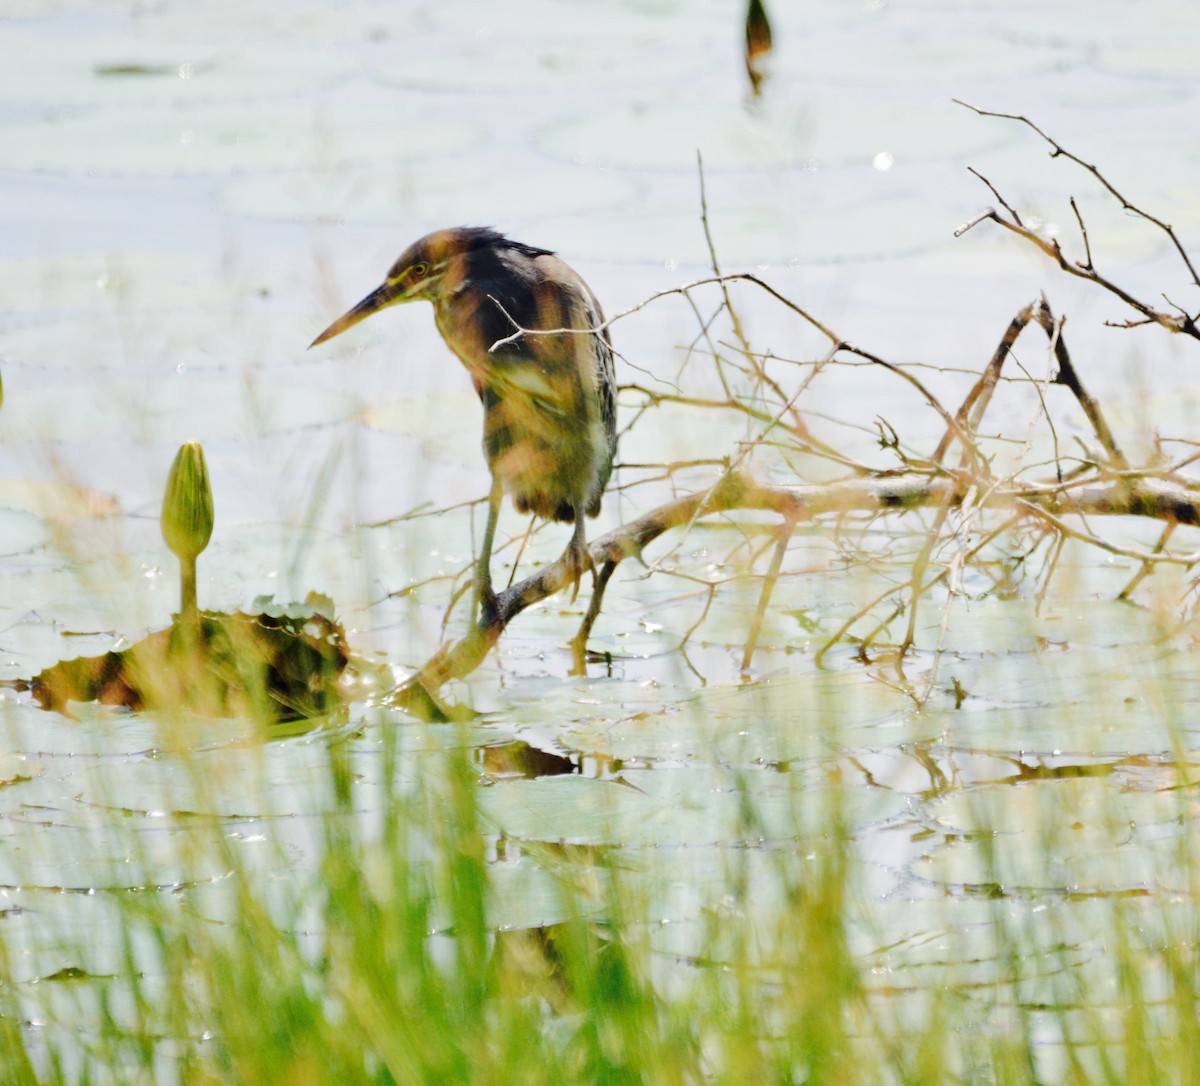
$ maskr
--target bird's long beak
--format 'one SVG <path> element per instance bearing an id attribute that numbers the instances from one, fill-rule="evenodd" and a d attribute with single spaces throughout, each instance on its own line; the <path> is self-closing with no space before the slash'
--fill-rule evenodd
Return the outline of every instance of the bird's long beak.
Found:
<path id="1" fill-rule="evenodd" d="M 404 292 L 402 286 L 384 283 L 359 302 L 318 335 L 310 345 L 310 349 L 340 334 L 381 309 L 405 300 L 403 296 Z"/>

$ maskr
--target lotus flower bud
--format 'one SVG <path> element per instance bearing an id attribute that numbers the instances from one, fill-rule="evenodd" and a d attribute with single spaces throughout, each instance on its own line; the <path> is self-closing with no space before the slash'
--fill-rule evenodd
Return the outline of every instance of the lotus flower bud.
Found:
<path id="1" fill-rule="evenodd" d="M 164 495 L 161 518 L 162 535 L 169 548 L 182 560 L 194 560 L 207 546 L 213 530 L 214 516 L 212 493 L 202 447 L 198 442 L 188 442 L 180 447 L 169 474 Z"/>

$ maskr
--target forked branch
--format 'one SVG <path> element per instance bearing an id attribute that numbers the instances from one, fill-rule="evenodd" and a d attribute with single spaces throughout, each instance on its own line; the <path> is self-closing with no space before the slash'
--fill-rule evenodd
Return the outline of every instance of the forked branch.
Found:
<path id="1" fill-rule="evenodd" d="M 772 486 L 732 473 L 706 494 L 686 496 L 661 506 L 594 541 L 589 550 L 598 568 L 614 567 L 672 529 L 684 527 L 704 517 L 741 511 L 771 511 L 785 524 L 803 523 L 821 515 L 855 512 L 880 513 L 927 507 L 951 508 L 960 505 L 971 483 L 966 476 L 856 478 L 818 486 Z M 1130 481 L 1119 479 L 1076 488 L 1041 487 L 1016 483 L 992 489 L 980 503 L 990 509 L 1031 511 L 1060 527 L 1064 516 L 1140 516 L 1200 527 L 1200 493 L 1145 477 Z M 444 648 L 387 696 L 386 703 L 426 717 L 444 712 L 437 692 L 449 681 L 465 677 L 478 667 L 511 621 L 528 608 L 568 586 L 570 573 L 562 558 L 498 594 L 496 614 L 491 623 L 474 625 L 464 638 Z M 1108 550 L 1145 562 L 1162 562 L 1186 566 L 1200 562 L 1200 553 L 1181 555 L 1104 546 Z M 1103 545 L 1095 536 L 1086 541 Z"/>
<path id="2" fill-rule="evenodd" d="M 1117 297 L 1141 315 L 1142 320 L 1126 323 L 1125 328 L 1145 324 L 1156 324 L 1173 333 L 1183 334 L 1200 341 L 1200 313 L 1193 315 L 1176 305 L 1174 312 L 1164 311 L 1138 298 L 1094 267 L 1090 244 L 1078 207 L 1072 199 L 1072 207 L 1080 227 L 1085 249 L 1085 260 L 1069 260 L 1056 238 L 1047 239 L 1025 225 L 1018 214 L 1003 198 L 996 187 L 977 170 L 970 169 L 990 190 L 1004 209 L 987 208 L 955 231 L 955 236 L 961 236 L 980 222 L 989 219 L 1032 244 L 1057 263 L 1061 270 L 1073 276 L 1093 283 Z M 1024 116 L 985 110 L 955 98 L 957 103 L 982 116 L 1014 120 L 1029 127 L 1051 146 L 1051 157 L 1064 157 L 1078 164 L 1094 177 L 1124 209 L 1150 223 L 1166 235 L 1186 268 L 1193 286 L 1200 287 L 1200 277 L 1192 260 L 1172 226 L 1132 203 L 1111 183 L 1099 169 L 1065 148 Z"/>

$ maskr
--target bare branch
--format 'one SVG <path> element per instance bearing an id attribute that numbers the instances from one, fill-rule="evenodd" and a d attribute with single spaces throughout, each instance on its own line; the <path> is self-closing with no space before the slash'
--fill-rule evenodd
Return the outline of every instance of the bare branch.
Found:
<path id="1" fill-rule="evenodd" d="M 1085 261 L 1082 265 L 1086 271 L 1093 269 L 1093 263 L 1087 231 L 1085 225 L 1074 196 L 1070 196 L 1069 201 L 1079 226 L 1085 250 Z"/>
<path id="2" fill-rule="evenodd" d="M 994 208 L 989 207 L 980 212 L 954 230 L 953 235 L 955 238 L 959 238 L 982 222 L 995 217 L 996 213 Z"/>
<path id="3" fill-rule="evenodd" d="M 1003 199 L 996 188 L 976 170 L 970 169 L 988 187 L 1009 213 L 1008 219 L 991 207 L 977 216 L 957 232 L 956 236 L 985 219 L 990 219 L 1034 245 L 1057 263 L 1061 270 L 1072 276 L 1094 283 L 1117 297 L 1140 314 L 1143 320 L 1114 326 L 1131 328 L 1145 324 L 1156 324 L 1171 332 L 1187 335 L 1200 341 L 1200 327 L 1196 319 L 1184 311 L 1169 313 L 1158 309 L 1140 300 L 1110 279 L 1098 273 L 1094 268 L 1087 234 L 1076 206 L 1075 211 L 1082 231 L 1087 255 L 1085 261 L 1068 261 L 1056 239 L 1047 240 L 1025 226 L 1018 215 Z M 1068 158 L 1084 168 L 1128 211 L 1151 223 L 1165 232 L 1186 267 L 1194 285 L 1200 286 L 1200 278 L 1189 256 L 1171 226 L 1133 204 L 1112 185 L 1098 169 L 1064 148 L 1024 116 L 984 110 L 955 98 L 957 103 L 982 116 L 1016 120 L 1028 126 L 1052 146 L 1051 156 Z"/>
<path id="4" fill-rule="evenodd" d="M 1015 209 L 1010 206 L 996 187 L 991 183 L 989 179 L 973 167 L 968 166 L 968 171 L 985 184 L 1005 210 L 1018 225 L 1024 225 Z M 972 221 L 972 225 L 976 222 L 978 218 Z M 994 209 L 987 209 L 994 213 Z M 956 231 L 956 236 L 960 236 Z"/>
<path id="5" fill-rule="evenodd" d="M 768 487 L 742 475 L 728 474 L 707 492 L 676 499 L 594 541 L 590 547 L 593 563 L 615 565 L 642 550 L 661 535 L 715 513 L 748 510 L 775 512 L 788 522 L 808 521 L 823 514 L 853 511 L 894 512 L 928 506 L 948 508 L 960 505 L 971 486 L 969 478 L 912 476 L 847 480 L 822 486 Z M 1153 479 L 1109 481 L 1073 491 L 1013 484 L 998 486 L 977 500 L 984 508 L 1026 511 L 1051 525 L 1055 530 L 1121 556 L 1144 562 L 1189 566 L 1200 562 L 1200 554 L 1153 553 L 1114 545 L 1092 534 L 1073 529 L 1061 518 L 1072 515 L 1142 516 L 1200 527 L 1200 494 Z M 497 595 L 496 617 L 487 625 L 475 624 L 464 638 L 444 648 L 385 698 L 388 704 L 422 714 L 442 712 L 436 693 L 447 681 L 467 675 L 479 665 L 511 621 L 524 610 L 568 586 L 571 575 L 564 557 Z"/>
<path id="6" fill-rule="evenodd" d="M 1139 569 L 1116 597 L 1121 600 L 1128 600 L 1137 586 L 1154 571 L 1154 562 L 1144 561 Z M 1151 553 L 1155 556 L 1160 555 L 1173 534 L 1177 526 L 1175 522 L 1169 521 L 1165 526 Z"/>
<path id="7" fill-rule="evenodd" d="M 1127 459 L 1121 451 L 1104 417 L 1099 404 L 1084 388 L 1072 363 L 1063 338 L 1061 322 L 1056 322 L 1044 296 L 1035 310 L 1035 318 L 1051 340 L 1058 368 L 1055 382 L 1068 388 L 1076 398 L 1092 426 L 1097 438 L 1108 455 L 1112 466 L 1119 471 L 1129 468 Z"/>
<path id="8" fill-rule="evenodd" d="M 977 425 L 1000 377 L 1003 364 L 1016 340 L 1032 317 L 1035 303 L 1031 303 L 1020 311 L 1011 321 L 988 365 L 963 402 L 955 416 L 955 428 L 948 428 L 931 457 L 934 463 L 941 464 L 951 442 L 966 426 L 972 411 L 978 404 L 982 405 L 975 419 Z"/>
<path id="9" fill-rule="evenodd" d="M 959 99 L 953 101 L 980 115 L 1017 121 L 1029 127 L 1052 147 L 1051 157 L 1065 157 L 1084 168 L 1121 204 L 1122 208 L 1144 219 L 1166 233 L 1191 276 L 1194 285 L 1200 286 L 1200 278 L 1188 254 L 1180 242 L 1172 227 L 1131 202 L 1113 186 L 1099 169 L 1066 149 L 1025 116 L 984 110 Z"/>

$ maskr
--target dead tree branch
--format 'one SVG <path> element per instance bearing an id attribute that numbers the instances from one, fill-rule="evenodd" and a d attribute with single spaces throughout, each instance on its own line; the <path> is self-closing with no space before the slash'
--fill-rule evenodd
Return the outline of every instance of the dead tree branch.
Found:
<path id="1" fill-rule="evenodd" d="M 755 274 L 721 274 L 701 189 L 702 219 L 714 274 L 651 296 L 592 329 L 529 329 L 518 326 L 491 349 L 523 336 L 599 333 L 668 295 L 684 298 L 700 328 L 674 381 L 654 387 L 627 383 L 621 392 L 640 396 L 631 426 L 648 410 L 665 405 L 736 414 L 749 432 L 721 456 L 668 464 L 620 465 L 654 470 L 674 488 L 676 469 L 720 468 L 708 487 L 666 502 L 590 543 L 596 576 L 589 606 L 572 644 L 575 673 L 585 671 L 589 636 L 603 606 L 604 593 L 619 565 L 671 531 L 682 541 L 697 523 L 715 521 L 739 528 L 743 572 L 770 558 L 742 648 L 742 669 L 749 669 L 796 530 L 828 516 L 841 563 L 876 562 L 875 540 L 889 563 L 898 561 L 891 535 L 897 514 L 924 508 L 936 511 L 917 546 L 904 552 L 908 573 L 854 612 L 817 651 L 816 665 L 862 620 L 890 600 L 891 615 L 859 641 L 861 655 L 888 624 L 907 612 L 904 632 L 894 647 L 897 675 L 904 680 L 904 659 L 915 644 L 917 612 L 925 593 L 940 583 L 955 595 L 964 566 L 1001 563 L 993 582 L 1011 586 L 1024 576 L 1025 561 L 1048 542 L 1050 551 L 1036 599 L 1044 597 L 1068 539 L 1135 562 L 1140 566 L 1121 598 L 1162 565 L 1188 568 L 1200 563 L 1200 552 L 1169 547 L 1178 526 L 1200 527 L 1200 483 L 1180 474 L 1200 453 L 1167 462 L 1159 451 L 1147 465 L 1131 463 L 1067 348 L 1064 318 L 1055 316 L 1044 296 L 1033 300 L 1012 318 L 990 359 L 952 413 L 914 371 L 922 364 L 899 364 L 852 344 Z M 809 431 L 809 422 L 829 416 L 801 409 L 800 401 L 818 372 L 865 363 L 902 383 L 938 416 L 940 437 L 931 455 L 889 421 L 880 419 L 878 446 L 900 462 L 887 470 L 835 448 Z M 471 674 L 519 614 L 567 587 L 571 572 L 560 558 L 498 594 L 495 613 L 440 650 L 383 700 L 427 719 L 453 715 L 439 695 L 446 683 Z M 988 208 L 956 233 L 990 219 L 1038 247 L 1065 271 L 1120 298 L 1147 322 L 1200 340 L 1197 319 L 1178 306 L 1166 313 L 1142 301 L 1096 270 L 1093 243 L 1076 200 L 1070 201 L 1083 241 L 1085 260 L 1069 261 L 1058 242 L 1033 232 L 991 182 L 975 171 L 1003 210 Z M 792 313 L 829 343 L 823 355 L 808 362 L 798 387 L 778 378 L 776 365 L 797 365 L 797 360 L 754 351 L 735 305 L 736 283 L 746 283 Z M 1023 441 L 984 433 L 981 425 L 1002 383 L 1032 385 L 1038 400 L 1035 421 Z M 1052 409 L 1051 385 L 1066 388 L 1082 410 L 1097 444 L 1064 469 Z M 1125 208 L 1166 233 L 1197 285 L 1196 269 L 1170 226 L 1129 202 L 1097 169 L 1063 148 L 1024 117 L 967 107 L 980 114 L 1022 121 L 1051 145 L 1053 154 L 1081 164 Z M 1158 520 L 1165 527 L 1150 549 L 1102 538 L 1088 518 L 1113 516 Z M 1043 329 L 1054 363 L 1040 379 L 1013 354 L 1017 340 L 1031 323 Z M 1026 460 L 1039 422 L 1053 438 L 1050 455 L 1004 474 L 992 452 L 1008 440 Z M 688 360 L 708 350 L 721 391 L 714 395 L 688 391 L 680 382 Z M 800 482 L 809 456 L 839 468 L 847 477 L 817 485 Z M 718 592 L 718 581 L 697 579 L 705 596 L 704 612 L 682 637 L 685 644 L 708 615 Z M 1008 532 L 1026 536 L 997 560 L 988 556 Z M 732 344 L 713 333 L 712 323 L 722 313 L 732 326 Z M 705 287 L 720 292 L 714 315 L 698 299 Z M 646 568 L 646 577 L 669 572 L 661 552 Z M 751 456 L 761 452 L 774 475 L 750 469 Z M 940 548 L 953 538 L 958 541 L 950 564 L 939 561 Z M 1043 467 L 1054 469 L 1048 481 L 1027 476 Z M 947 460 L 953 444 L 961 447 L 957 465 Z M 862 542 L 853 539 L 854 524 L 864 525 Z M 888 525 L 874 536 L 877 517 Z M 796 484 L 762 481 L 795 478 Z M 949 371 L 929 365 L 941 377 Z"/>
<path id="2" fill-rule="evenodd" d="M 705 495 L 690 495 L 668 503 L 592 542 L 589 551 L 598 568 L 638 555 L 665 532 L 688 525 L 704 517 L 738 511 L 768 511 L 778 514 L 785 523 L 802 523 L 827 514 L 896 512 L 924 507 L 959 507 L 971 484 L 968 478 L 957 476 L 919 476 L 854 479 L 818 486 L 769 486 L 743 475 L 729 474 Z M 1200 493 L 1149 478 L 1129 481 L 1115 480 L 1073 489 L 1014 484 L 994 488 L 980 504 L 989 509 L 1028 510 L 1052 523 L 1056 529 L 1113 552 L 1139 560 L 1190 566 L 1200 562 L 1200 553 L 1182 555 L 1145 552 L 1111 546 L 1096 537 L 1067 528 L 1063 516 L 1137 516 L 1200 527 Z M 487 625 L 475 624 L 464 638 L 443 649 L 388 695 L 386 703 L 427 717 L 444 711 L 436 692 L 450 680 L 462 678 L 478 667 L 510 622 L 523 611 L 568 586 L 570 572 L 561 558 L 498 595 L 495 618 Z"/>
<path id="3" fill-rule="evenodd" d="M 1078 207 L 1072 202 L 1084 241 L 1085 259 L 1081 261 L 1069 260 L 1056 239 L 1043 237 L 1025 225 L 1014 209 L 1003 199 L 995 186 L 977 170 L 970 170 L 988 187 L 1004 209 L 1004 214 L 993 208 L 988 208 L 955 231 L 955 236 L 961 236 L 980 222 L 989 219 L 1034 245 L 1054 261 L 1067 274 L 1093 283 L 1112 294 L 1139 313 L 1142 319 L 1122 326 L 1131 327 L 1144 324 L 1156 324 L 1173 333 L 1184 334 L 1200 341 L 1200 313 L 1192 315 L 1177 307 L 1175 312 L 1166 312 L 1144 302 L 1106 276 L 1098 272 L 1094 266 L 1091 249 Z M 1112 185 L 1099 169 L 1066 149 L 1024 116 L 985 110 L 955 98 L 957 103 L 981 116 L 1015 120 L 1029 127 L 1051 146 L 1051 157 L 1063 157 L 1078 164 L 1091 174 L 1124 209 L 1150 223 L 1166 235 L 1188 271 L 1193 285 L 1200 287 L 1200 278 L 1188 253 L 1171 226 L 1134 204 Z"/>

